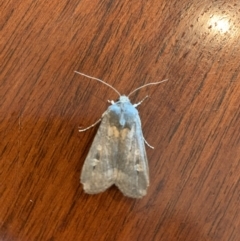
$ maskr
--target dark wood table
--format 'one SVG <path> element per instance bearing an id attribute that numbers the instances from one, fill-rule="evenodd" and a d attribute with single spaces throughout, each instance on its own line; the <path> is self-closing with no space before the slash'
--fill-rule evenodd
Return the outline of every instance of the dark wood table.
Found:
<path id="1" fill-rule="evenodd" d="M 240 3 L 236 1 L 159 0 L 151 1 L 86 1 L 59 1 L 7 0 L 1 2 L 0 81 L 0 241 L 66 241 L 102 241 L 149 241 L 240 241 L 240 40 Z M 98 120 L 109 105 L 108 100 L 115 100 L 119 97 L 113 90 L 98 82 L 76 74 L 75 70 L 102 79 L 113 86 L 123 95 L 142 85 L 168 78 L 167 82 L 139 90 L 131 96 L 132 103 L 137 103 L 148 94 L 150 98 L 144 101 L 138 108 L 141 117 L 144 136 L 155 149 L 146 148 L 149 162 L 150 186 L 146 196 L 141 199 L 126 198 L 115 186 L 100 194 L 94 195 L 85 194 L 79 180 L 80 172 L 94 137 L 98 129 L 98 125 L 85 132 L 79 133 L 78 126 L 86 127 Z"/>

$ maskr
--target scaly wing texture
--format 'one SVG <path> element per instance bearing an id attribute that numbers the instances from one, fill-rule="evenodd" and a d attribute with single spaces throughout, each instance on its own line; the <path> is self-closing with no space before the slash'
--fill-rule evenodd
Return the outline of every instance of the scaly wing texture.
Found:
<path id="1" fill-rule="evenodd" d="M 132 125 L 131 129 L 125 128 L 120 131 L 118 150 L 119 154 L 117 164 L 117 177 L 115 181 L 116 186 L 122 191 L 124 195 L 129 197 L 136 198 L 140 198 L 146 195 L 147 188 L 149 185 L 149 172 L 148 165 L 143 134 L 142 135 L 141 123 L 139 115 L 136 115 Z"/>
<path id="2" fill-rule="evenodd" d="M 85 161 L 83 167 L 80 178 L 84 188 L 85 192 L 89 194 L 94 194 L 105 191 L 109 187 L 114 183 L 114 176 L 116 172 L 116 164 L 118 149 L 117 151 L 118 145 L 118 138 L 112 138 L 109 132 L 110 125 L 109 121 L 108 110 L 103 115 L 103 117 L 100 125 L 93 142 Z"/>
<path id="3" fill-rule="evenodd" d="M 146 195 L 147 188 L 149 185 L 149 176 L 147 156 L 146 155 L 144 139 L 142 133 L 140 117 L 137 114 L 132 122 L 131 128 L 123 128 L 116 127 L 110 119 L 108 110 L 103 114 L 103 118 L 93 142 L 83 166 L 81 177 L 81 183 L 83 184 L 85 192 L 89 194 L 94 194 L 105 191 L 109 187 L 114 184 L 120 189 L 125 196 L 136 198 L 140 198 Z"/>

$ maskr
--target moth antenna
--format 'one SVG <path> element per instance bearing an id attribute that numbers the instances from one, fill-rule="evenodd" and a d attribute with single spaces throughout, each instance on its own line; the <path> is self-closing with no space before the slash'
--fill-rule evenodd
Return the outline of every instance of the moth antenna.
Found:
<path id="1" fill-rule="evenodd" d="M 99 123 L 102 119 L 101 117 L 100 119 L 93 124 L 88 127 L 83 129 L 79 128 L 79 132 L 83 132 L 93 127 Z"/>
<path id="2" fill-rule="evenodd" d="M 145 87 L 150 85 L 154 85 L 162 83 L 168 81 L 168 79 L 164 79 L 166 80 L 161 80 L 163 81 L 149 83 L 139 87 L 131 92 L 128 96 L 128 97 L 138 90 Z"/>
<path id="3" fill-rule="evenodd" d="M 80 72 L 77 71 L 73 71 L 76 73 L 86 77 L 92 79 L 96 80 L 106 85 L 111 88 L 120 96 L 122 95 L 114 88 L 114 87 L 100 79 L 93 77 L 90 76 Z"/>
<path id="4" fill-rule="evenodd" d="M 147 145 L 152 149 L 154 149 L 154 147 L 149 144 L 143 136 L 144 140 L 144 141 L 146 144 Z"/>

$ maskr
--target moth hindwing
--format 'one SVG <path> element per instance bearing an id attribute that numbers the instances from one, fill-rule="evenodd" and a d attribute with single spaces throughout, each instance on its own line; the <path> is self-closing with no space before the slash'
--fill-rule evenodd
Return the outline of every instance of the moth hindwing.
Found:
<path id="1" fill-rule="evenodd" d="M 84 191 L 89 194 L 96 194 L 104 191 L 111 186 L 115 184 L 121 191 L 124 195 L 133 198 L 140 198 L 146 195 L 149 184 L 149 170 L 145 147 L 145 140 L 143 136 L 140 117 L 136 108 L 143 100 L 137 104 L 132 104 L 127 96 L 121 95 L 116 89 L 99 79 L 77 72 L 82 75 L 99 81 L 109 86 L 117 92 L 120 97 L 117 102 L 111 101 L 111 104 L 103 114 L 101 119 L 97 122 L 89 127 L 78 131 L 84 131 L 92 127 L 100 121 L 101 123 L 89 151 L 83 166 L 80 178 L 80 180 L 83 185 Z M 128 96 L 137 90 L 148 85 L 161 83 L 162 81 L 145 85 L 130 93 Z"/>

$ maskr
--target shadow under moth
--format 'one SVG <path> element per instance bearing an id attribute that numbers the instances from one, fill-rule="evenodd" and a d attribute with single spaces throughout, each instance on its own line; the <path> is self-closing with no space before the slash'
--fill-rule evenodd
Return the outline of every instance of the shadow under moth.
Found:
<path id="1" fill-rule="evenodd" d="M 80 180 L 83 185 L 84 191 L 89 194 L 96 194 L 104 191 L 111 186 L 115 184 L 121 191 L 124 195 L 133 198 L 141 198 L 146 195 L 149 184 L 149 175 L 148 162 L 145 147 L 145 143 L 150 147 L 151 147 L 144 138 L 142 131 L 140 118 L 136 107 L 142 103 L 148 96 L 146 96 L 143 100 L 136 104 L 132 104 L 129 99 L 129 96 L 138 90 L 149 85 L 159 84 L 168 80 L 147 84 L 140 87 L 131 92 L 128 96 L 122 95 L 114 88 L 110 85 L 103 81 L 94 77 L 89 76 L 76 71 L 75 72 L 86 77 L 99 81 L 113 89 L 119 96 L 118 102 L 109 101 L 111 104 L 98 121 L 92 125 L 84 129 L 79 129 L 80 132 L 85 131 L 91 128 L 101 121 L 101 123 L 91 146 L 88 154 L 84 163 L 80 177 Z"/>

